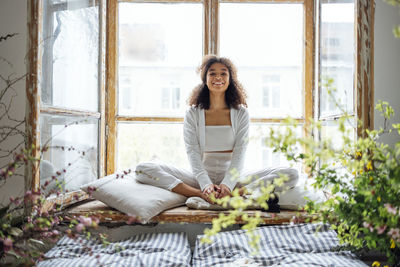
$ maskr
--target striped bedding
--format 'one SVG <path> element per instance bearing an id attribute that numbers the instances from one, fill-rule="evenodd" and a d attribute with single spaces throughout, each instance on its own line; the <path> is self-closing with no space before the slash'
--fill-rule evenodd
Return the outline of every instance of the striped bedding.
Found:
<path id="1" fill-rule="evenodd" d="M 60 239 L 56 246 L 45 254 L 45 260 L 38 263 L 37 266 L 43 267 L 88 266 L 134 266 L 143 267 L 154 266 L 158 267 L 167 266 L 174 266 L 178 267 L 190 266 L 191 252 L 186 233 L 151 233 L 149 234 L 143 234 L 135 236 L 124 241 L 112 243 L 106 246 L 94 241 L 89 241 L 85 239 L 78 239 L 74 240 L 67 237 Z"/>
<path id="2" fill-rule="evenodd" d="M 317 266 L 339 267 L 346 266 L 367 266 L 353 254 L 347 251 L 334 252 L 333 248 L 339 245 L 336 233 L 327 226 L 320 224 L 300 224 L 298 225 L 287 225 L 260 227 L 255 230 L 257 234 L 260 234 L 260 250 L 258 254 L 252 255 L 250 247 L 248 243 L 249 240 L 244 230 L 240 230 L 227 232 L 222 232 L 212 238 L 212 244 L 200 243 L 201 236 L 197 236 L 196 245 L 192 260 L 192 266 L 196 267 L 211 266 L 215 267 L 220 266 L 233 266 L 237 267 L 246 266 Z"/>

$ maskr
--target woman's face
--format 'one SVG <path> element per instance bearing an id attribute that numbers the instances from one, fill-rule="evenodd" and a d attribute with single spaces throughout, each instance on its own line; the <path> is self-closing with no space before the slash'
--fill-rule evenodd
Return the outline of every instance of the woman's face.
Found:
<path id="1" fill-rule="evenodd" d="M 224 93 L 227 89 L 229 85 L 229 72 L 228 68 L 224 65 L 220 63 L 215 63 L 210 66 L 210 67 L 207 72 L 206 79 L 206 83 L 209 90 L 213 93 Z"/>

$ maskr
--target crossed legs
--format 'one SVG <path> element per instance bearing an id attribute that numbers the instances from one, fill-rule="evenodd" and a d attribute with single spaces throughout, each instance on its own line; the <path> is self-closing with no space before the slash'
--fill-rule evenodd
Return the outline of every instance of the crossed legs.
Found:
<path id="1" fill-rule="evenodd" d="M 197 196 L 209 201 L 208 197 L 202 193 L 198 184 L 194 176 L 191 172 L 184 169 L 177 168 L 171 165 L 166 164 L 162 162 L 145 162 L 137 165 L 136 170 L 136 176 L 138 181 L 147 184 L 163 188 L 170 191 L 189 197 Z"/>
<path id="2" fill-rule="evenodd" d="M 198 196 L 210 202 L 209 198 L 201 192 L 199 185 L 194 176 L 190 171 L 172 166 L 161 162 L 144 162 L 136 166 L 136 176 L 138 181 L 147 184 L 163 188 L 170 191 L 189 197 Z M 265 168 L 257 171 L 245 172 L 236 187 L 239 188 L 239 193 L 252 192 L 263 186 L 274 183 L 274 179 L 278 178 L 282 175 L 286 176 L 287 180 L 282 185 L 275 188 L 275 192 L 280 192 L 295 186 L 298 180 L 298 173 L 296 169 L 283 167 L 276 168 Z M 247 181 L 246 177 L 250 177 Z"/>

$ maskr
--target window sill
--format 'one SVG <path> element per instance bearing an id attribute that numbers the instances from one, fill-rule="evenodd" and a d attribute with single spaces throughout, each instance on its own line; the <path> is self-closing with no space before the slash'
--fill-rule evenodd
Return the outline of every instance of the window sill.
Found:
<path id="1" fill-rule="evenodd" d="M 150 221 L 150 223 L 212 223 L 213 218 L 218 218 L 219 214 L 224 211 L 202 210 L 189 209 L 187 206 L 181 206 L 167 210 L 154 217 Z M 112 208 L 97 200 L 88 200 L 73 205 L 66 210 L 67 214 L 73 217 L 77 217 L 81 215 L 97 215 L 101 223 L 126 223 L 129 219 L 127 215 Z M 282 211 L 279 213 L 261 212 L 261 217 L 264 225 L 279 224 L 289 224 L 294 215 L 297 217 L 296 222 L 304 222 L 312 217 L 310 215 L 303 211 L 280 210 Z M 252 217 L 256 212 L 256 210 L 248 210 L 244 212 Z M 245 224 L 244 220 L 238 220 L 237 224 Z"/>
<path id="2" fill-rule="evenodd" d="M 47 212 L 52 210 L 55 204 L 63 207 L 67 207 L 74 204 L 78 204 L 83 203 L 81 202 L 90 198 L 88 194 L 81 190 L 76 190 L 78 191 L 69 192 L 60 194 L 59 196 L 55 195 L 49 196 L 45 201 L 41 209 L 42 212 Z"/>

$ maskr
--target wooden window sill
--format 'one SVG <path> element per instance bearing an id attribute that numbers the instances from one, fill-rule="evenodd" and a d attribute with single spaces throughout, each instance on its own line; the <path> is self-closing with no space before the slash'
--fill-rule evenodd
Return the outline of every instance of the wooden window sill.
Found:
<path id="1" fill-rule="evenodd" d="M 150 223 L 212 223 L 213 219 L 218 217 L 221 212 L 227 213 L 226 211 L 200 210 L 191 209 L 186 206 L 181 206 L 167 210 L 154 217 L 150 221 Z M 116 210 L 97 200 L 88 200 L 73 205 L 66 209 L 68 215 L 75 217 L 82 215 L 97 215 L 101 223 L 124 223 L 128 221 L 128 216 L 120 211 Z M 303 211 L 280 210 L 282 211 L 279 213 L 261 212 L 261 217 L 265 225 L 290 223 L 291 219 L 295 216 L 297 217 L 296 222 L 304 222 L 305 220 L 310 218 L 310 215 Z M 256 210 L 247 210 L 246 213 L 250 216 L 255 214 Z M 244 224 L 245 222 L 238 219 L 237 224 Z"/>

